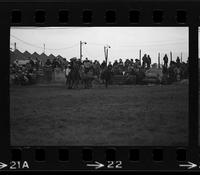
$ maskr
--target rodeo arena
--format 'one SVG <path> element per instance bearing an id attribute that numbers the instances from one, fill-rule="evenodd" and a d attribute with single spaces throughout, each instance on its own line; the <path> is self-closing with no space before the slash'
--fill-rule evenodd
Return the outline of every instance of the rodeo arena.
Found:
<path id="1" fill-rule="evenodd" d="M 187 145 L 188 135 L 187 129 L 188 107 L 188 61 L 183 61 L 182 53 L 178 56 L 174 56 L 173 52 L 163 54 L 159 53 L 156 58 L 157 62 L 152 62 L 151 55 L 138 49 L 138 58 L 117 58 L 112 63 L 109 59 L 109 51 L 113 47 L 108 45 L 104 46 L 104 56 L 103 61 L 84 56 L 80 47 L 80 57 L 65 58 L 60 55 L 46 55 L 44 51 L 42 54 L 36 52 L 32 53 L 26 50 L 22 52 L 17 48 L 15 42 L 15 48 L 10 50 L 10 104 L 11 126 L 11 145 L 41 146 L 58 145 L 56 146 L 77 145 L 88 145 L 97 146 L 114 145 L 123 146 L 127 145 L 132 146 L 172 146 Z M 80 45 L 84 42 L 80 41 Z"/>

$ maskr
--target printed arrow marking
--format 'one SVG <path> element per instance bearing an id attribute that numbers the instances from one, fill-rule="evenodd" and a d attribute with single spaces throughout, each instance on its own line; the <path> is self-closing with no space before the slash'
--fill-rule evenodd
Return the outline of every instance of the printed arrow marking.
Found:
<path id="1" fill-rule="evenodd" d="M 87 166 L 95 167 L 95 169 L 98 169 L 104 167 L 104 164 L 100 163 L 96 161 L 95 160 L 95 164 L 87 164 Z"/>
<path id="2" fill-rule="evenodd" d="M 8 166 L 8 165 L 1 162 L 0 163 L 0 169 L 2 169 Z"/>
<path id="3" fill-rule="evenodd" d="M 188 161 L 188 164 L 181 164 L 178 166 L 183 167 L 189 167 L 186 169 L 191 169 L 197 167 L 197 164 L 195 164 L 191 162 Z"/>

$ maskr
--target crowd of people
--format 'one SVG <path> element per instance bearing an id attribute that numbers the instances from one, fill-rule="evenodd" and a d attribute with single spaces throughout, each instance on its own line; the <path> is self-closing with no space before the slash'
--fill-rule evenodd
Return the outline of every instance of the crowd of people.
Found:
<path id="1" fill-rule="evenodd" d="M 141 73 L 145 74 L 143 73 L 147 70 L 156 65 L 156 67 L 162 69 L 165 79 L 167 78 L 170 82 L 177 81 L 188 77 L 188 63 L 182 62 L 178 56 L 176 61 L 169 61 L 167 55 L 164 55 L 163 59 L 163 63 L 162 67 L 158 64 L 152 64 L 150 55 L 144 54 L 141 60 L 137 59 L 126 59 L 124 62 L 122 59 L 116 60 L 113 63 L 104 61 L 100 63 L 97 59 L 93 61 L 86 58 L 83 60 L 76 58 L 77 57 L 72 58 L 68 61 L 65 59 L 61 60 L 57 59 L 50 60 L 49 58 L 44 64 L 40 64 L 40 60 L 31 60 L 25 64 L 19 64 L 17 60 L 10 65 L 10 70 L 11 80 L 16 84 L 32 84 L 37 82 L 37 79 L 39 70 L 43 70 L 43 71 L 47 76 L 47 80 L 50 81 L 52 80 L 52 72 L 57 68 L 64 72 L 67 69 L 72 69 L 72 63 L 76 63 L 80 67 L 81 65 L 84 69 L 85 73 L 92 70 L 94 75 L 100 78 L 101 72 L 107 68 L 112 75 L 112 76 L 117 75 L 127 76 L 130 75 L 134 75 L 138 76 Z"/>
<path id="2" fill-rule="evenodd" d="M 44 63 L 36 58 L 35 60 L 31 59 L 28 62 L 23 60 L 21 62 L 18 60 L 16 60 L 10 64 L 10 79 L 11 83 L 19 85 L 19 84 L 22 85 L 33 84 L 37 82 L 40 72 L 41 71 L 43 72 L 43 76 L 45 74 L 47 78 L 47 81 L 51 81 L 52 80 L 51 75 L 55 68 L 61 68 L 62 70 L 65 68 L 63 63 L 67 62 L 66 60 L 60 61 L 62 60 L 56 59 L 56 58 L 51 61 L 49 59 Z M 45 72 L 47 73 L 44 73 Z"/>
<path id="3" fill-rule="evenodd" d="M 36 83 L 36 76 L 38 68 L 37 62 L 36 64 L 33 60 L 29 61 L 31 62 L 20 64 L 17 59 L 16 61 L 10 64 L 10 77 L 11 83 L 13 83 L 19 85 L 19 84 L 22 85 L 31 84 Z"/>
<path id="4" fill-rule="evenodd" d="M 95 75 L 100 78 L 101 78 L 101 72 L 107 68 L 111 74 L 111 76 L 119 75 L 127 77 L 130 75 L 133 75 L 137 77 L 138 81 L 142 81 L 142 80 L 145 76 L 145 72 L 150 69 L 154 67 L 154 68 L 162 70 L 163 80 L 163 81 L 171 83 L 172 82 L 179 81 L 182 79 L 187 79 L 188 77 L 188 62 L 182 62 L 180 58 L 178 56 L 176 60 L 176 61 L 169 61 L 167 54 L 164 55 L 163 60 L 163 65 L 156 64 L 156 63 L 152 64 L 150 55 L 144 54 L 144 55 L 141 62 L 139 59 L 132 60 L 134 59 L 126 59 L 123 63 L 123 59 L 115 60 L 112 65 L 111 61 L 107 64 L 104 60 L 101 64 L 98 60 L 93 61 L 86 59 L 82 61 L 79 59 L 74 58 L 67 64 L 67 68 L 68 66 L 71 68 L 70 66 L 71 62 L 76 62 L 79 66 L 82 65 L 85 69 L 86 74 L 89 70 L 93 70 L 94 74 Z"/>

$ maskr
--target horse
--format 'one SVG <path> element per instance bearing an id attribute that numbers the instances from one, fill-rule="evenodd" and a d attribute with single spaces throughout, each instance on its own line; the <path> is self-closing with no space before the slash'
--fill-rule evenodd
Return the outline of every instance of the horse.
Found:
<path id="1" fill-rule="evenodd" d="M 68 85 L 68 89 L 72 89 L 74 86 L 74 88 L 78 88 L 78 84 L 80 79 L 79 68 L 77 64 L 75 62 L 74 64 L 73 62 L 72 67 L 68 73 L 67 77 L 66 75 L 67 80 L 66 81 L 66 85 Z"/>
<path id="2" fill-rule="evenodd" d="M 66 69 L 65 67 L 65 72 L 66 84 L 67 86 L 68 82 L 69 74 L 71 70 L 68 66 Z"/>
<path id="3" fill-rule="evenodd" d="M 92 88 L 92 82 L 95 78 L 93 69 L 90 69 L 86 74 L 84 67 L 80 67 L 79 71 L 81 83 L 84 87 L 85 88 Z"/>
<path id="4" fill-rule="evenodd" d="M 109 83 L 111 82 L 112 74 L 111 69 L 110 71 L 107 67 L 103 69 L 100 74 L 100 78 L 104 81 L 102 82 L 105 82 L 105 85 L 107 89 Z"/>

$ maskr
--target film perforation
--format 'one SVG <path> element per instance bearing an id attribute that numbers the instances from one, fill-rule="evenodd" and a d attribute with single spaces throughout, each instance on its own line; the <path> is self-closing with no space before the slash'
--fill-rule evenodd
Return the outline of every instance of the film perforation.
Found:
<path id="1" fill-rule="evenodd" d="M 38 24 L 44 24 L 46 20 L 46 14 L 44 10 L 42 9 L 38 9 L 35 13 L 35 23 Z M 116 15 L 116 11 L 111 9 L 110 9 L 106 11 L 105 16 L 106 23 L 111 24 L 117 23 L 116 22 L 117 19 Z M 157 9 L 152 12 L 153 20 L 153 22 L 157 24 L 161 24 L 162 23 L 164 19 L 163 20 L 164 15 L 163 10 Z M 63 23 L 64 24 L 69 22 L 69 11 L 67 10 L 59 10 L 58 15 L 58 22 L 62 24 Z M 176 15 L 176 17 L 175 17 L 178 24 L 185 24 L 187 19 L 187 12 L 184 10 L 177 10 Z M 140 11 L 138 10 L 130 10 L 128 16 L 130 23 L 139 23 L 140 17 Z M 92 12 L 93 11 L 89 9 L 87 10 L 83 10 L 83 12 L 82 19 L 83 23 L 91 23 L 93 18 Z M 11 20 L 13 24 L 17 24 L 21 23 L 21 11 L 19 10 L 12 10 Z"/>

